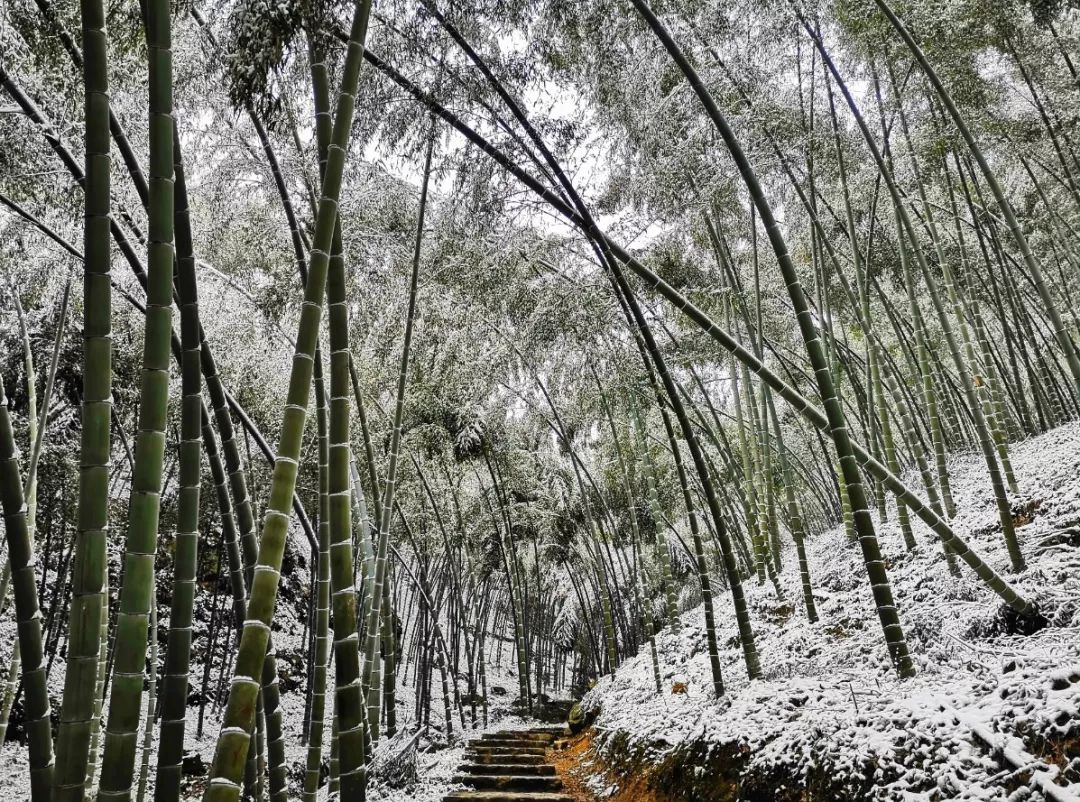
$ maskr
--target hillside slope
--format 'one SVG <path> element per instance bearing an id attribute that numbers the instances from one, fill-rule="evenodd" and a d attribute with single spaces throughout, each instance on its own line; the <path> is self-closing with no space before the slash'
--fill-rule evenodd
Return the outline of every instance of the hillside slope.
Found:
<path id="1" fill-rule="evenodd" d="M 906 553 L 895 521 L 880 526 L 879 535 L 918 672 L 914 680 L 900 681 L 890 666 L 858 550 L 839 527 L 807 544 L 820 620 L 812 625 L 805 619 L 794 552 L 786 556 L 779 599 L 771 585 L 747 585 L 764 677 L 748 683 L 727 595 L 716 596 L 727 697 L 712 699 L 702 608 L 684 614 L 682 632 L 657 637 L 664 693 L 657 695 L 647 648 L 600 682 L 584 700 L 597 715 L 593 747 L 605 772 L 592 779 L 595 788 L 609 794 L 628 784 L 626 772 L 645 773 L 652 789 L 666 788 L 672 799 L 977 800 L 1073 799 L 1080 787 L 1080 428 L 1071 424 L 1014 446 L 1019 493 L 1014 509 L 1028 570 L 1007 577 L 1037 604 L 1048 625 L 1030 636 L 1012 632 L 999 600 L 964 567 L 960 579 L 950 576 L 941 550 L 925 528 L 917 530 L 918 550 Z M 1008 560 L 981 459 L 974 456 L 956 459 L 951 466 L 958 511 L 953 527 L 999 570 L 1007 572 Z M 1030 790 L 1049 783 L 1073 788 L 1042 792 Z M 674 683 L 686 683 L 686 694 L 672 694 Z"/>

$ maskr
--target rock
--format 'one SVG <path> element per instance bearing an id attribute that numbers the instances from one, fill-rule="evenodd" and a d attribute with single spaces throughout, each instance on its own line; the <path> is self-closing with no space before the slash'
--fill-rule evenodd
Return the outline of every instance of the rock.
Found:
<path id="1" fill-rule="evenodd" d="M 538 720 L 548 724 L 561 724 L 565 722 L 573 704 L 572 700 L 566 699 L 561 700 L 550 700 L 546 702 L 541 702 L 534 706 L 533 714 Z"/>
<path id="2" fill-rule="evenodd" d="M 1000 612 L 1005 631 L 1014 635 L 1029 636 L 1048 626 L 1048 620 L 1035 609 L 1023 615 L 1009 606 L 1003 606 Z"/>
<path id="3" fill-rule="evenodd" d="M 579 703 L 573 705 L 567 717 L 567 724 L 572 734 L 578 734 L 593 723 L 596 719 L 599 713 L 599 708 L 591 710 L 587 710 Z"/>
<path id="4" fill-rule="evenodd" d="M 295 672 L 289 667 L 279 667 L 279 686 L 282 693 L 290 693 L 298 691 L 302 688 L 305 675 L 303 672 Z"/>
<path id="5" fill-rule="evenodd" d="M 28 741 L 25 723 L 25 709 L 21 697 L 14 702 L 9 714 L 8 727 L 6 731 L 6 741 L 14 741 L 25 745 Z"/>
<path id="6" fill-rule="evenodd" d="M 293 762 L 289 767 L 287 773 L 290 788 L 297 789 L 296 795 L 299 796 L 299 789 L 302 789 L 305 781 L 306 773 L 306 760 L 299 760 Z M 318 788 L 322 788 L 329 782 L 329 761 L 325 754 L 320 763 L 320 767 L 318 783 Z"/>
<path id="7" fill-rule="evenodd" d="M 182 760 L 182 776 L 205 776 L 207 773 L 207 767 L 199 753 L 190 751 L 184 753 Z"/>

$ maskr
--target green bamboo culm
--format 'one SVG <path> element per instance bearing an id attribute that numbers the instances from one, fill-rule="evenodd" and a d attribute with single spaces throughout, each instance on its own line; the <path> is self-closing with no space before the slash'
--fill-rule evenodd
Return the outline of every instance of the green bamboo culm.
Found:
<path id="1" fill-rule="evenodd" d="M 107 675 L 109 663 L 110 641 L 109 635 L 110 618 L 107 606 L 100 620 L 100 632 L 97 665 L 97 677 L 93 692 L 94 694 L 89 736 L 89 747 L 85 785 L 88 793 L 94 793 L 96 789 L 95 783 L 100 762 L 101 733 Z M 107 562 L 104 566 L 103 587 L 103 595 L 108 600 L 110 595 L 108 568 Z"/>
<path id="2" fill-rule="evenodd" d="M 842 469 L 842 465 L 839 462 L 835 464 L 835 472 L 838 484 L 842 515 L 842 519 L 848 541 L 854 543 L 857 539 L 854 523 L 853 511 L 846 481 L 845 481 Z"/>
<path id="3" fill-rule="evenodd" d="M 694 559 L 702 595 L 707 640 L 714 693 L 717 698 L 723 695 L 724 687 L 717 643 L 712 591 L 704 549 L 689 487 L 689 483 L 674 429 L 663 398 L 665 393 L 675 415 L 700 481 L 705 501 L 714 525 L 714 531 L 732 598 L 739 635 L 748 677 L 754 679 L 760 676 L 760 663 L 730 536 L 725 525 L 705 458 L 670 372 L 631 288 L 620 268 L 609 257 L 608 262 L 616 289 L 625 302 L 625 308 L 639 335 L 637 341 L 649 379 L 656 397 L 674 461 L 695 547 Z"/>
<path id="4" fill-rule="evenodd" d="M 795 492 L 795 480 L 786 445 L 783 439 L 780 421 L 771 392 L 767 395 L 768 417 L 772 424 L 780 462 L 788 514 L 788 524 L 795 543 L 804 602 L 808 619 L 813 624 L 818 618 L 811 580 L 809 563 L 805 547 L 805 533 L 802 513 Z"/>
<path id="5" fill-rule="evenodd" d="M 35 536 L 36 481 L 35 458 L 38 452 L 38 436 L 44 427 L 45 419 L 38 425 L 36 390 L 36 375 L 28 326 L 18 292 L 9 274 L 5 271 L 4 278 L 16 312 L 22 344 L 25 375 L 24 379 L 27 395 L 27 437 L 32 449 L 21 496 L 25 503 L 25 525 L 28 539 L 33 543 Z M 10 713 L 18 687 L 18 680 L 21 669 L 21 648 L 17 637 L 12 648 L 2 700 L 0 700 L 0 746 L 4 743 Z M 2 572 L 0 576 L 0 614 L 4 608 L 11 576 L 10 552 L 4 557 Z M 48 403 L 47 399 L 43 406 L 47 411 Z"/>
<path id="6" fill-rule="evenodd" d="M 2 380 L 0 380 L 0 497 L 7 543 L 19 636 L 18 646 L 22 659 L 25 725 L 29 740 L 31 802 L 49 802 L 53 778 L 52 734 L 41 621 L 35 573 L 36 559 L 27 519 L 27 512 L 16 445 Z"/>
<path id="7" fill-rule="evenodd" d="M 369 0 L 357 0 L 342 72 L 341 86 L 317 215 L 302 309 L 281 432 L 251 590 L 233 678 L 204 798 L 208 802 L 238 802 L 264 660 L 267 650 L 296 480 L 321 318 L 338 203 L 371 4 Z"/>
<path id="8" fill-rule="evenodd" d="M 329 569 L 329 445 L 328 424 L 321 366 L 317 362 L 314 378 L 317 407 L 316 414 L 318 433 L 319 471 L 319 512 L 318 529 L 319 543 L 316 584 L 311 598 L 316 607 L 314 618 L 315 626 L 313 658 L 314 662 L 309 680 L 312 684 L 309 720 L 306 722 L 307 746 L 302 802 L 316 802 L 322 766 L 326 690 L 329 653 L 329 616 L 330 594 Z"/>
<path id="9" fill-rule="evenodd" d="M 673 452 L 678 459 L 676 466 L 691 529 L 695 562 L 704 611 L 706 637 L 714 696 L 720 699 L 724 694 L 724 685 L 719 657 L 712 586 L 707 559 L 696 512 L 692 504 L 687 474 L 678 453 L 678 442 L 675 438 L 673 430 L 668 423 L 668 430 Z"/>
<path id="10" fill-rule="evenodd" d="M 681 50 L 644 0 L 632 0 L 633 5 L 665 48 L 703 104 L 737 166 L 763 224 L 785 280 L 806 350 L 811 361 L 852 506 L 855 526 L 884 636 L 894 665 L 902 677 L 912 676 L 915 671 L 894 599 L 866 498 L 860 469 L 822 347 L 821 339 L 782 234 L 755 174 L 738 141 L 716 103 Z"/>
<path id="11" fill-rule="evenodd" d="M 761 393 L 756 393 L 749 372 L 744 369 L 744 382 L 747 410 L 752 436 L 749 441 L 752 470 L 748 483 L 752 487 L 759 486 L 754 492 L 758 501 L 756 520 L 757 524 L 756 539 L 758 554 L 755 558 L 758 563 L 759 571 L 764 571 L 768 577 L 776 576 L 773 561 L 773 550 L 770 535 L 770 521 L 773 512 L 769 509 L 769 494 L 765 479 L 765 445 L 756 397 Z M 764 383 L 759 384 L 764 389 Z"/>
<path id="12" fill-rule="evenodd" d="M 407 383 L 409 360 L 415 318 L 418 278 L 432 156 L 434 145 L 434 132 L 432 131 L 425 160 L 424 175 L 420 196 L 406 316 L 393 422 L 383 495 L 377 544 L 375 548 L 375 563 L 370 610 L 366 610 L 364 656 L 362 680 L 367 696 L 367 717 L 376 741 L 381 707 L 381 688 L 373 680 L 380 636 L 380 624 L 384 603 L 389 599 L 384 589 L 387 581 L 387 568 L 389 545 L 389 530 L 393 515 L 397 467 L 400 449 L 405 390 Z"/>
<path id="13" fill-rule="evenodd" d="M 83 802 L 95 705 L 102 626 L 107 619 L 106 585 L 112 394 L 110 187 L 110 160 L 109 95 L 104 2 L 100 0 L 81 0 L 85 121 L 83 331 L 82 389 L 78 518 L 71 573 L 72 597 L 69 610 L 67 663 L 56 744 L 57 770 L 51 784 L 53 802 Z"/>
<path id="14" fill-rule="evenodd" d="M 42 448 L 49 410 L 64 337 L 71 290 L 71 280 L 65 286 L 58 317 L 59 322 L 54 340 L 51 362 L 47 376 L 39 416 L 36 411 L 31 352 L 27 347 L 28 432 L 31 448 L 26 477 L 23 484 L 27 510 L 27 531 L 32 541 L 35 528 L 34 515 L 37 469 Z M 20 639 L 16 637 L 12 650 L 6 678 L 2 684 L 3 692 L 0 698 L 0 744 L 4 743 L 14 701 L 21 685 L 19 681 L 22 670 Z M 3 567 L 0 571 L 0 612 L 3 611 L 11 578 L 11 561 L 5 556 Z M 29 339 L 24 339 L 24 345 L 29 346 Z M 51 730 L 48 743 L 51 751 Z"/>
<path id="15" fill-rule="evenodd" d="M 646 480 L 647 497 L 649 508 L 655 524 L 655 548 L 660 568 L 661 587 L 664 597 L 664 605 L 669 624 L 674 632 L 679 632 L 680 624 L 677 599 L 675 594 L 670 552 L 664 531 L 666 524 L 659 502 L 654 465 L 649 448 L 643 423 L 637 405 L 631 402 L 631 412 L 637 434 L 639 457 L 642 463 L 642 473 Z"/>
<path id="16" fill-rule="evenodd" d="M 609 582 L 605 568 L 601 561 L 597 561 L 595 567 L 600 596 L 606 657 L 608 673 L 613 676 L 618 665 L 616 639 Z M 599 545 L 601 535 L 598 526 L 593 523 L 593 536 Z"/>
<path id="17" fill-rule="evenodd" d="M 179 481 L 174 569 L 162 697 L 161 729 L 154 790 L 154 802 L 179 802 L 192 638 L 193 611 L 198 555 L 203 407 L 201 392 L 201 357 L 197 284 L 186 186 L 178 135 L 174 125 L 174 221 L 177 258 L 177 286 L 180 305 L 181 354 L 181 436 L 178 461 Z"/>
<path id="18" fill-rule="evenodd" d="M 635 576 L 634 580 L 635 586 L 635 595 L 639 597 L 638 602 L 643 620 L 645 637 L 649 642 L 654 684 L 658 694 L 662 693 L 661 675 L 659 665 L 659 657 L 656 642 L 654 623 L 652 614 L 651 603 L 646 597 L 644 590 L 644 581 L 642 577 L 637 556 L 638 550 L 635 545 L 635 560 L 634 564 Z"/>
<path id="19" fill-rule="evenodd" d="M 174 244 L 174 211 L 171 10 L 168 0 L 147 0 L 145 21 L 149 64 L 149 175 L 147 295 L 138 431 L 136 436 L 123 575 L 116 628 L 111 688 L 105 732 L 98 800 L 125 802 L 131 799 L 140 713 L 146 666 L 148 626 L 155 585 L 154 559 L 157 545 L 170 375 Z"/>
<path id="20" fill-rule="evenodd" d="M 396 709 L 397 645 L 393 619 L 394 579 L 392 572 L 388 571 L 383 586 L 383 601 L 381 615 L 381 633 L 380 638 L 384 661 L 383 680 L 383 710 L 387 737 L 393 737 L 397 731 Z"/>
<path id="21" fill-rule="evenodd" d="M 955 339 L 923 249 L 919 247 L 916 229 L 894 178 L 887 155 L 878 147 L 860 110 L 819 36 L 802 15 L 796 10 L 800 22 L 821 56 L 822 62 L 834 79 L 864 139 L 892 200 L 899 231 L 906 236 L 926 285 L 943 333 L 952 360 L 961 376 L 966 373 L 964 360 Z M 1010 507 L 995 453 L 982 413 L 982 407 L 975 395 L 974 386 L 965 379 L 961 388 L 965 397 L 987 466 L 999 513 L 1003 534 L 1014 570 L 1022 570 L 1024 561 L 1014 530 Z M 918 320 L 918 309 L 913 309 L 913 315 Z"/>
<path id="22" fill-rule="evenodd" d="M 367 722 L 365 718 L 365 699 L 360 683 L 357 594 L 354 582 L 354 555 L 352 541 L 352 464 L 350 425 L 350 377 L 349 326 L 340 220 L 334 230 L 328 271 L 327 292 L 330 368 L 328 467 L 329 559 L 335 674 L 335 713 L 338 722 L 339 772 L 342 797 L 362 802 L 366 791 Z M 377 729 L 377 718 L 370 725 Z"/>
<path id="23" fill-rule="evenodd" d="M 504 570 L 507 580 L 507 591 L 512 621 L 514 638 L 514 652 L 517 664 L 519 692 L 519 698 L 523 700 L 527 709 L 531 703 L 531 695 L 529 689 L 529 674 L 527 660 L 527 653 L 522 582 L 514 569 L 515 551 L 511 534 L 511 526 L 492 471 L 493 492 L 496 496 L 506 522 L 505 530 L 507 534 L 503 538 L 501 529 L 497 529 Z M 485 451 L 485 458 L 490 462 L 490 458 Z"/>
<path id="24" fill-rule="evenodd" d="M 0 743 L 5 742 L 7 729 L 16 693 L 20 685 L 20 679 L 22 671 L 21 646 L 18 636 L 13 645 L 6 677 L 3 682 L 3 694 L 0 698 Z M 10 563 L 5 562 L 5 569 L 10 570 Z M 6 598 L 7 584 L 3 588 Z M 10 580 L 10 572 L 4 577 Z"/>
<path id="25" fill-rule="evenodd" d="M 159 652 L 157 633 L 158 629 L 158 620 L 156 594 L 152 594 L 149 627 L 149 659 L 151 668 L 148 675 L 146 701 L 146 714 L 143 720 L 143 737 L 141 749 L 141 756 L 135 798 L 136 802 L 144 802 L 148 783 L 150 759 L 153 743 L 153 734 L 157 704 L 157 667 Z"/>
<path id="26" fill-rule="evenodd" d="M 778 515 L 776 507 L 776 490 L 773 475 L 773 465 L 772 460 L 773 446 L 768 424 L 767 400 L 768 392 L 766 384 L 761 383 L 759 395 L 760 399 L 760 437 L 763 456 L 763 468 L 762 473 L 765 486 L 766 507 L 768 515 L 768 538 L 769 548 L 775 573 L 779 574 L 782 570 L 782 561 Z"/>
<path id="27" fill-rule="evenodd" d="M 758 506 L 752 461 L 746 429 L 746 423 L 743 408 L 743 394 L 740 390 L 739 372 L 746 373 L 746 368 L 733 364 L 729 371 L 736 421 L 739 454 L 744 482 L 746 503 L 745 508 L 747 529 L 749 534 L 758 584 L 765 584 L 765 570 L 763 549 L 759 539 L 760 529 L 758 522 Z"/>
<path id="28" fill-rule="evenodd" d="M 345 748 L 345 759 L 338 763 L 339 780 L 345 793 L 362 800 L 366 790 L 367 723 L 365 719 L 365 699 L 359 683 L 360 669 L 357 626 L 358 616 L 352 532 L 352 463 L 349 428 L 350 356 L 348 345 L 348 317 L 340 217 L 334 229 L 328 266 L 327 296 L 330 349 L 330 394 L 327 400 L 319 349 L 315 358 L 320 361 L 315 372 L 320 456 L 320 519 L 319 605 L 325 593 L 334 610 L 333 645 L 335 660 L 335 737 Z M 328 73 L 324 54 L 313 35 L 308 38 L 320 176 L 325 176 L 332 130 Z M 305 781 L 305 794 L 317 795 L 317 780 L 321 769 L 322 723 L 314 728 L 314 715 L 325 711 L 326 666 L 319 666 L 312 708 L 313 715 Z M 326 661 L 327 636 L 320 609 L 317 616 L 316 656 Z M 325 555 L 321 549 L 324 535 L 327 543 Z"/>
<path id="29" fill-rule="evenodd" d="M 1038 262 L 1031 251 L 1026 237 L 1011 204 L 1005 195 L 995 175 L 947 89 L 910 32 L 885 0 L 875 0 L 876 4 L 903 41 L 933 87 L 938 98 L 949 114 L 975 160 L 1021 253 L 1026 268 L 1043 304 L 1055 337 L 1065 356 L 1073 380 L 1080 392 L 1080 359 L 1071 336 L 1044 281 Z"/>
<path id="30" fill-rule="evenodd" d="M 646 597 L 640 564 L 640 547 L 641 539 L 634 502 L 634 496 L 629 468 L 621 447 L 615 417 L 604 391 L 602 382 L 593 367 L 592 372 L 612 435 L 620 468 L 620 474 L 627 506 L 630 512 L 628 517 L 632 534 L 631 545 L 630 582 L 632 587 L 634 604 L 633 610 L 635 617 L 640 617 L 644 639 L 649 642 L 654 681 L 657 693 L 661 693 L 661 681 L 658 656 L 651 605 L 643 601 Z"/>

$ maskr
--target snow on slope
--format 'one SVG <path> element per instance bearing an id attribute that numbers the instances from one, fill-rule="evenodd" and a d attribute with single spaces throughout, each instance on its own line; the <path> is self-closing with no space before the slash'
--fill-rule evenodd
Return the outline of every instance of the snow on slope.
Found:
<path id="1" fill-rule="evenodd" d="M 1040 608 L 1050 625 L 1028 638 L 1006 632 L 999 599 L 963 565 L 961 579 L 950 576 L 940 547 L 916 520 L 917 551 L 906 553 L 891 506 L 889 522 L 878 529 L 900 613 L 918 671 L 916 678 L 900 681 L 890 665 L 858 547 L 848 543 L 841 526 L 807 544 L 820 621 L 811 625 L 806 619 L 793 546 L 785 555 L 779 601 L 771 584 L 746 583 L 764 679 L 748 683 L 728 594 L 719 591 L 715 597 L 727 697 L 716 702 L 712 695 L 702 607 L 683 614 L 680 634 L 666 632 L 657 637 L 664 693 L 656 695 L 648 648 L 621 666 L 613 679 L 604 677 L 586 698 L 587 706 L 601 710 L 597 722 L 599 752 L 616 764 L 624 748 L 655 762 L 678 747 L 699 743 L 742 747 L 749 765 L 774 776 L 784 764 L 788 776 L 805 780 L 811 770 L 824 770 L 855 788 L 871 780 L 874 800 L 997 800 L 1042 799 L 1040 792 L 1017 791 L 1008 767 L 974 732 L 1008 746 L 1061 764 L 1046 774 L 1080 794 L 1080 426 L 1072 424 L 1011 447 L 1020 492 L 1012 502 L 1030 521 L 1016 529 L 1029 566 L 1021 575 L 1011 574 L 984 465 L 979 455 L 957 457 L 950 465 L 958 511 L 953 529 Z M 1071 544 L 1049 545 L 1053 534 L 1073 528 Z M 687 682 L 687 695 L 672 695 L 673 682 Z M 1063 740 L 1072 738 L 1071 755 L 1061 756 Z"/>

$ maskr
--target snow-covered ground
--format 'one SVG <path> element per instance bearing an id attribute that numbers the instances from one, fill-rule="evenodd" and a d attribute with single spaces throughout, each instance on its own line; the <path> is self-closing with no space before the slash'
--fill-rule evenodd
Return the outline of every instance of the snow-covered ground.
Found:
<path id="1" fill-rule="evenodd" d="M 617 769 L 639 759 L 653 766 L 690 747 L 739 755 L 741 774 L 788 778 L 798 784 L 822 776 L 862 798 L 889 800 L 1029 800 L 1077 798 L 1062 786 L 1060 797 L 1025 790 L 1053 779 L 1080 792 L 1080 466 L 1080 426 L 1072 424 L 1010 448 L 1019 487 L 1013 510 L 1023 510 L 1017 531 L 1029 567 L 1012 575 L 982 457 L 961 455 L 949 464 L 958 511 L 953 528 L 1028 598 L 1035 601 L 1050 625 L 1027 637 L 1006 632 L 1000 600 L 963 565 L 960 580 L 949 574 L 940 547 L 916 520 L 917 551 L 906 553 L 892 509 L 879 534 L 900 613 L 918 672 L 914 678 L 900 681 L 890 665 L 858 547 L 849 544 L 841 526 L 807 544 L 820 621 L 810 625 L 805 614 L 793 548 L 785 555 L 780 600 L 771 584 L 746 583 L 763 673 L 761 681 L 747 681 L 728 594 L 717 592 L 717 616 L 727 697 L 719 701 L 712 698 L 702 607 L 682 615 L 682 632 L 657 637 L 664 693 L 657 695 L 647 647 L 589 693 L 585 704 L 599 711 L 594 744 L 602 761 Z M 1030 763 L 1049 772 L 1016 773 L 1010 763 Z M 594 787 L 611 792 L 615 773 L 595 779 Z M 687 683 L 686 695 L 670 693 L 675 682 Z M 1056 535 L 1070 529 L 1067 542 L 1055 545 Z"/>

